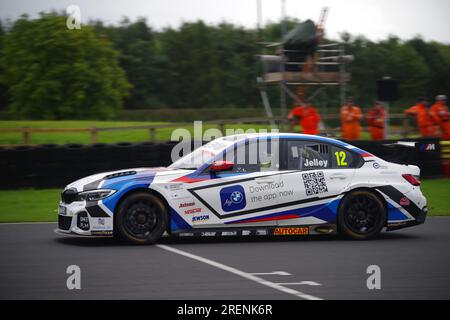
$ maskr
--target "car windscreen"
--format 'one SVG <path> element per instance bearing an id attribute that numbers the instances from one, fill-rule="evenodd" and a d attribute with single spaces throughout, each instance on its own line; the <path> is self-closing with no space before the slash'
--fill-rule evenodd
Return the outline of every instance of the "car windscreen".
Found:
<path id="1" fill-rule="evenodd" d="M 197 169 L 205 163 L 209 161 L 216 156 L 223 150 L 228 146 L 232 144 L 233 142 L 222 140 L 224 139 L 216 140 L 212 141 L 207 144 L 203 146 L 198 148 L 191 153 L 179 159 L 169 166 L 170 168 L 185 169 Z"/>

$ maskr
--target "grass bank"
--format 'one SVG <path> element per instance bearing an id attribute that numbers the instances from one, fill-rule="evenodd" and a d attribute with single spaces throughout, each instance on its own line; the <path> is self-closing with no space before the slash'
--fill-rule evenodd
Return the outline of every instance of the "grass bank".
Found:
<path id="1" fill-rule="evenodd" d="M 56 221 L 57 215 L 56 211 L 60 196 L 60 189 L 44 189 L 40 190 L 31 189 L 27 190 L 0 191 L 0 222 L 28 222 L 51 221 Z M 426 180 L 422 181 L 422 190 L 428 200 L 429 216 L 450 216 L 450 197 L 448 196 L 450 188 L 450 179 L 436 179 L 432 180 Z"/>

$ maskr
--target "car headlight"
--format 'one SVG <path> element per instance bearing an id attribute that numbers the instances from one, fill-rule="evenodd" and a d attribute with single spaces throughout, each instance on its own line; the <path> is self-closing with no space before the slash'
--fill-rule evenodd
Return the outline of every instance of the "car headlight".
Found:
<path id="1" fill-rule="evenodd" d="M 108 189 L 101 189 L 97 190 L 94 190 L 86 191 L 78 193 L 78 196 L 77 201 L 98 201 L 104 199 L 108 197 L 116 192 L 116 190 Z"/>

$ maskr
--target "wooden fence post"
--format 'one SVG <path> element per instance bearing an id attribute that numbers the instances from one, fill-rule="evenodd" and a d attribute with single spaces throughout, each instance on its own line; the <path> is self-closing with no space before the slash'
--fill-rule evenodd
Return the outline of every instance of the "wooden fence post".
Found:
<path id="1" fill-rule="evenodd" d="M 24 127 L 22 132 L 23 134 L 23 144 L 27 145 L 30 144 L 30 132 L 29 127 Z"/>
<path id="2" fill-rule="evenodd" d="M 225 127 L 223 122 L 220 122 L 219 125 L 219 129 L 221 132 L 223 137 L 225 134 Z"/>
<path id="3" fill-rule="evenodd" d="M 91 128 L 91 143 L 94 144 L 97 142 L 97 129 L 95 126 Z"/>
<path id="4" fill-rule="evenodd" d="M 156 128 L 153 127 L 149 129 L 150 137 L 150 141 L 153 143 L 157 142 L 156 141 Z"/>

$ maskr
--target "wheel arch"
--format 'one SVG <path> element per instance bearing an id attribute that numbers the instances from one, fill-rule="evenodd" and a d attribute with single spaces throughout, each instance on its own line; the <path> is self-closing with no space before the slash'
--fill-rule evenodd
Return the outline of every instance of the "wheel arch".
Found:
<path id="1" fill-rule="evenodd" d="M 167 232 L 170 233 L 171 218 L 170 207 L 167 200 L 165 198 L 161 193 L 153 189 L 140 187 L 139 188 L 135 188 L 130 190 L 123 194 L 115 207 L 114 212 L 114 216 L 116 216 L 117 211 L 123 201 L 129 196 L 133 194 L 142 192 L 150 194 L 155 196 L 161 200 L 164 204 L 167 212 L 168 217 Z M 114 229 L 115 225 L 115 219 L 113 219 Z"/>
<path id="2" fill-rule="evenodd" d="M 375 195 L 383 204 L 385 210 L 386 218 L 386 223 L 387 225 L 388 211 L 387 202 L 383 194 L 375 188 L 367 187 L 358 187 L 356 188 L 349 190 L 351 191 L 346 192 L 345 196 L 342 198 L 339 204 L 337 212 L 336 219 L 338 219 L 339 213 L 339 212 L 344 201 L 342 201 L 352 193 L 356 191 L 367 191 Z"/>

